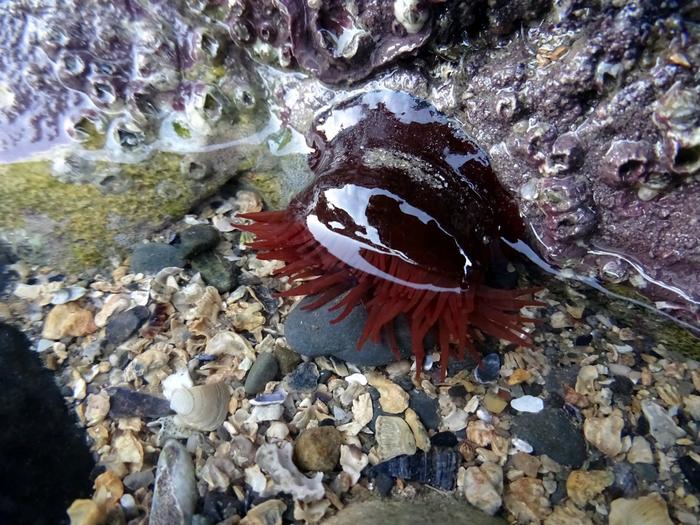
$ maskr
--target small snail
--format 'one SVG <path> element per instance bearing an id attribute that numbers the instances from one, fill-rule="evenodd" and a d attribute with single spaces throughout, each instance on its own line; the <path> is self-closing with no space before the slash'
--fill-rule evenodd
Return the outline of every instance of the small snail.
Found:
<path id="1" fill-rule="evenodd" d="M 319 308 L 344 293 L 343 299 L 332 307 L 340 312 L 334 323 L 346 317 L 356 306 L 363 304 L 368 313 L 367 322 L 356 346 L 385 337 L 398 357 L 393 321 L 399 314 L 408 317 L 418 374 L 422 368 L 425 352 L 423 341 L 428 331 L 435 328 L 443 364 L 452 352 L 463 359 L 465 350 L 475 353 L 470 328 L 519 344 L 532 344 L 522 327 L 521 307 L 539 304 L 531 298 L 533 290 L 506 290 L 489 287 L 484 281 L 502 237 L 515 242 L 523 237 L 524 228 L 518 209 L 492 172 L 487 154 L 462 132 L 457 124 L 426 102 L 405 93 L 381 90 L 365 93 L 342 102 L 318 116 L 309 135 L 314 151 L 308 159 L 315 176 L 313 183 L 293 199 L 287 209 L 246 214 L 241 216 L 254 222 L 240 227 L 257 235 L 252 245 L 260 259 L 276 259 L 287 263 L 277 274 L 299 282 L 282 296 L 317 295 L 309 309 Z M 443 379 L 447 370 L 445 365 L 440 369 Z"/>

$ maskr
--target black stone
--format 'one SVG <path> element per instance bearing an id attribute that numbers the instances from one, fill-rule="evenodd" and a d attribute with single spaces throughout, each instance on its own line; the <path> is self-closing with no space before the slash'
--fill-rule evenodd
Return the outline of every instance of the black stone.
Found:
<path id="1" fill-rule="evenodd" d="M 115 387 L 107 390 L 110 396 L 110 414 L 112 418 L 134 417 L 157 418 L 166 416 L 172 413 L 168 400 L 148 394 L 122 387 Z"/>
<path id="2" fill-rule="evenodd" d="M 238 500 L 230 491 L 224 492 L 217 490 L 205 493 L 202 511 L 203 515 L 216 523 L 227 519 L 235 515 L 241 515 L 245 511 L 243 502 Z"/>
<path id="3" fill-rule="evenodd" d="M 465 386 L 462 384 L 458 384 L 453 386 L 448 389 L 448 395 L 452 397 L 461 398 L 466 397 L 468 393 Z"/>
<path id="4" fill-rule="evenodd" d="M 254 395 L 263 391 L 268 382 L 273 380 L 278 376 L 279 367 L 276 359 L 272 353 L 265 352 L 259 355 L 248 372 L 244 386 L 245 391 L 247 395 Z"/>
<path id="5" fill-rule="evenodd" d="M 403 455 L 380 463 L 372 467 L 372 472 L 386 474 L 394 478 L 420 482 L 442 490 L 453 490 L 455 486 L 457 471 L 461 462 L 461 455 L 453 449 L 432 449 L 427 453 L 420 451 L 411 456 Z"/>
<path id="6" fill-rule="evenodd" d="M 193 269 L 201 274 L 202 278 L 207 284 L 216 288 L 221 294 L 230 291 L 238 284 L 237 273 L 237 269 L 232 262 L 225 259 L 219 254 L 212 252 L 205 252 L 198 255 L 191 260 L 191 265 Z"/>
<path id="7" fill-rule="evenodd" d="M 137 306 L 128 310 L 114 314 L 109 319 L 105 332 L 107 341 L 116 346 L 131 338 L 150 316 L 150 310 L 144 306 Z"/>
<path id="8" fill-rule="evenodd" d="M 575 342 L 574 341 L 575 346 L 589 346 L 593 339 L 593 337 L 591 334 L 583 334 L 585 335 L 580 335 L 576 337 Z"/>
<path id="9" fill-rule="evenodd" d="M 524 414 L 516 416 L 513 421 L 514 434 L 532 445 L 536 455 L 546 454 L 555 461 L 563 465 L 579 468 L 586 459 L 586 445 L 581 431 L 571 421 L 564 410 L 548 407 L 536 414 Z"/>
<path id="10" fill-rule="evenodd" d="M 696 492 L 700 491 L 700 465 L 690 456 L 684 456 L 678 459 L 678 464 L 682 472 L 686 479 Z"/>
<path id="11" fill-rule="evenodd" d="M 66 509 L 75 499 L 89 497 L 92 492 L 91 472 L 94 466 L 93 458 L 86 444 L 86 438 L 69 411 L 50 371 L 43 367 L 37 354 L 31 350 L 29 341 L 20 331 L 0 321 L 0 523 L 18 525 L 51 525 L 68 523 Z"/>
<path id="12" fill-rule="evenodd" d="M 438 447 L 453 447 L 457 446 L 459 442 L 456 435 L 450 431 L 443 431 L 437 433 L 430 437 L 431 445 Z"/>
<path id="13" fill-rule="evenodd" d="M 191 226 L 180 233 L 180 252 L 185 259 L 188 259 L 203 252 L 211 251 L 217 246 L 220 240 L 220 234 L 215 228 L 207 224 L 200 224 Z"/>
<path id="14" fill-rule="evenodd" d="M 151 243 L 147 244 L 140 244 L 134 250 L 131 257 L 131 268 L 134 273 L 155 274 L 164 268 L 169 267 L 177 267 L 184 268 L 185 262 L 180 251 L 177 247 L 166 244 L 158 243 Z"/>
<path id="15" fill-rule="evenodd" d="M 628 377 L 622 376 L 617 376 L 612 383 L 610 387 L 613 393 L 617 394 L 626 395 L 630 395 L 634 388 L 634 384 Z"/>
<path id="16" fill-rule="evenodd" d="M 441 420 L 439 413 L 439 405 L 438 400 L 430 397 L 422 391 L 412 390 L 409 394 L 409 405 L 416 413 L 425 427 L 430 430 L 437 430 Z"/>
<path id="17" fill-rule="evenodd" d="M 0 242 L 0 296 L 4 295 L 6 292 L 10 290 L 12 282 L 16 279 L 17 275 L 14 271 L 7 267 L 17 261 L 16 258 L 7 244 Z"/>

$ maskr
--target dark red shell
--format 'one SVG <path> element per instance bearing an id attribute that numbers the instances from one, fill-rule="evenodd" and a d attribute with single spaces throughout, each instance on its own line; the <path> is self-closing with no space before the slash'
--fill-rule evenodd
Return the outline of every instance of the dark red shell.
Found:
<path id="1" fill-rule="evenodd" d="M 287 210 L 245 215 L 256 223 L 242 228 L 258 235 L 252 246 L 258 250 L 258 258 L 284 260 L 288 265 L 279 273 L 295 280 L 306 280 L 283 295 L 320 294 L 311 307 L 319 307 L 341 294 L 347 294 L 334 308 L 341 309 L 339 321 L 361 302 L 368 311 L 368 320 L 358 348 L 369 338 L 387 337 L 394 348 L 393 318 L 403 313 L 410 319 L 413 350 L 420 366 L 424 357 L 423 338 L 429 330 L 436 327 L 444 363 L 453 345 L 458 355 L 471 346 L 468 326 L 517 343 L 530 342 L 520 326 L 519 308 L 533 303 L 528 291 L 509 291 L 490 288 L 483 283 L 494 249 L 502 237 L 515 241 L 522 237 L 524 228 L 517 208 L 495 177 L 486 154 L 451 120 L 424 101 L 402 92 L 372 91 L 344 101 L 317 117 L 309 137 L 314 150 L 308 161 L 316 176 L 312 185 L 295 197 Z"/>

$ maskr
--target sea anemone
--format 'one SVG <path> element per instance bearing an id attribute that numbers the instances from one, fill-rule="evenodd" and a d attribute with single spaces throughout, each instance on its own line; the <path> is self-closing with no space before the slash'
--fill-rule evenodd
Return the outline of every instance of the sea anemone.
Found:
<path id="1" fill-rule="evenodd" d="M 412 349 L 419 374 L 425 357 L 424 338 L 434 328 L 443 363 L 441 374 L 445 376 L 448 357 L 453 352 L 462 360 L 466 351 L 477 353 L 472 342 L 471 328 L 517 344 L 531 344 L 519 312 L 522 306 L 536 305 L 531 290 L 507 290 L 490 287 L 484 281 L 494 259 L 502 256 L 501 239 L 521 240 L 524 228 L 517 208 L 493 174 L 486 153 L 464 134 L 456 123 L 424 101 L 407 94 L 383 90 L 366 93 L 341 102 L 317 117 L 309 138 L 314 150 L 308 161 L 315 174 L 313 183 L 293 199 L 287 209 L 241 215 L 254 222 L 240 228 L 257 236 L 251 245 L 260 259 L 284 261 L 286 265 L 276 275 L 288 277 L 296 284 L 281 296 L 316 295 L 308 309 L 316 309 L 343 295 L 332 307 L 339 314 L 333 322 L 339 322 L 361 304 L 369 315 L 357 345 L 359 350 L 366 341 L 385 338 L 395 354 L 399 355 L 393 323 L 402 314 L 409 320 Z"/>

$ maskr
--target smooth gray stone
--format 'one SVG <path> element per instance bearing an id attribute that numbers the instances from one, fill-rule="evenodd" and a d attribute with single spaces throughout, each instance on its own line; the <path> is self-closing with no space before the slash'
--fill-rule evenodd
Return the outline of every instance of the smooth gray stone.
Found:
<path id="1" fill-rule="evenodd" d="M 193 269 L 201 274 L 204 281 L 209 285 L 214 287 L 221 293 L 225 293 L 233 289 L 237 284 L 237 280 L 236 269 L 232 263 L 215 252 L 205 252 L 199 254 L 190 261 Z"/>
<path id="2" fill-rule="evenodd" d="M 171 439 L 166 442 L 162 449 L 158 460 L 152 505 L 149 521 L 149 525 L 190 525 L 194 512 L 197 496 L 194 468 L 191 457 L 184 446 L 177 440 Z"/>
<path id="3" fill-rule="evenodd" d="M 322 523 L 326 525 L 421 525 L 427 524 L 454 525 L 506 525 L 506 521 L 499 517 L 492 517 L 478 510 L 467 503 L 452 496 L 445 496 L 429 493 L 414 499 L 390 499 L 386 498 L 359 502 L 348 505 L 334 516 Z"/>
<path id="4" fill-rule="evenodd" d="M 291 348 L 298 353 L 309 357 L 326 356 L 330 355 L 360 366 L 379 366 L 394 362 L 396 359 L 389 346 L 385 341 L 377 342 L 367 341 L 361 349 L 357 350 L 357 342 L 364 329 L 367 318 L 366 310 L 360 306 L 356 307 L 344 320 L 336 324 L 330 322 L 339 315 L 340 311 L 328 311 L 331 306 L 341 300 L 340 298 L 310 312 L 302 308 L 314 301 L 314 297 L 305 297 L 288 316 L 285 325 L 285 335 Z M 400 317 L 394 323 L 398 346 L 403 358 L 408 358 L 411 354 L 410 329 L 404 317 Z"/>
<path id="5" fill-rule="evenodd" d="M 535 414 L 526 413 L 516 416 L 513 420 L 513 426 L 514 434 L 532 445 L 536 455 L 545 454 L 558 463 L 576 468 L 580 468 L 587 456 L 586 444 L 581 430 L 576 427 L 562 409 L 556 408 L 546 408 L 540 412 Z"/>
<path id="6" fill-rule="evenodd" d="M 244 388 L 247 395 L 254 395 L 263 391 L 267 383 L 275 379 L 279 371 L 279 366 L 277 360 L 272 353 L 265 352 L 257 356 L 256 360 L 251 367 L 245 381 Z"/>
<path id="7" fill-rule="evenodd" d="M 155 274 L 164 268 L 169 267 L 177 267 L 184 268 L 185 262 L 180 251 L 177 247 L 166 244 L 158 243 L 150 243 L 146 244 L 139 244 L 134 250 L 131 256 L 131 268 L 134 273 Z"/>

